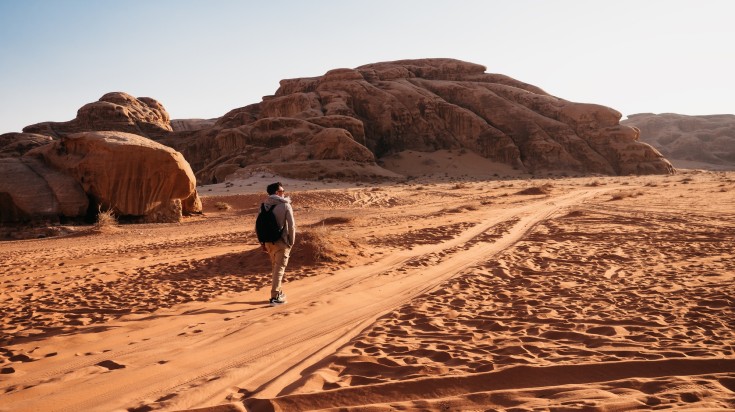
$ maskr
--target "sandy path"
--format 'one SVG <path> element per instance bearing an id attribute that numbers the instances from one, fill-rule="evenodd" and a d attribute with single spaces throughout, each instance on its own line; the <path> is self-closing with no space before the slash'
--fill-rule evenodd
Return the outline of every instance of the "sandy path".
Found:
<path id="1" fill-rule="evenodd" d="M 152 315 L 131 315 L 109 323 L 97 334 L 52 337 L 45 344 L 45 351 L 54 346 L 65 348 L 36 368 L 30 363 L 22 376 L 17 376 L 10 387 L 2 382 L 3 404 L 12 406 L 12 410 L 116 410 L 137 405 L 165 404 L 168 409 L 188 408 L 208 403 L 213 399 L 243 396 L 242 388 L 248 388 L 246 396 L 275 397 L 288 385 L 299 378 L 301 371 L 341 346 L 381 315 L 407 302 L 467 268 L 502 250 L 520 239 L 531 227 L 554 213 L 579 203 L 603 189 L 586 189 L 490 214 L 479 223 L 452 239 L 438 245 L 417 246 L 410 250 L 396 253 L 372 264 L 309 278 L 308 282 L 295 281 L 289 284 L 290 304 L 278 308 L 263 307 L 262 292 L 246 292 L 233 299 L 224 297 L 205 303 L 189 303 L 173 311 L 161 310 Z M 70 392 L 64 388 L 85 386 L 85 391 Z M 189 323 L 188 314 L 197 321 Z"/>

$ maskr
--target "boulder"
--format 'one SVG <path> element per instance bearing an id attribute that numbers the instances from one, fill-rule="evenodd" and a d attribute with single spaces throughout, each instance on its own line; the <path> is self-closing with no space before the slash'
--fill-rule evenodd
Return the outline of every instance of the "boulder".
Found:
<path id="1" fill-rule="evenodd" d="M 80 108 L 75 119 L 65 122 L 45 122 L 25 127 L 22 132 L 40 134 L 58 138 L 74 133 L 89 131 L 118 131 L 130 133 L 152 138 L 163 138 L 173 131 L 168 113 L 162 105 L 154 99 L 146 97 L 136 98 L 126 93 L 120 92 L 112 92 L 104 95 L 96 102 L 89 103 Z"/>
<path id="2" fill-rule="evenodd" d="M 43 219 L 56 221 L 64 217 L 74 217 L 85 216 L 88 209 L 88 198 L 81 186 L 75 179 L 51 168 L 40 160 L 32 157 L 14 158 L 0 158 L 0 223 L 20 222 Z"/>
<path id="3" fill-rule="evenodd" d="M 181 154 L 170 148 L 140 136 L 121 132 L 100 131 L 71 134 L 27 153 L 25 157 L 35 157 L 78 182 L 88 196 L 104 210 L 112 209 L 117 216 L 138 216 L 149 222 L 165 222 L 178 221 L 183 213 L 201 212 L 201 202 L 197 201 L 194 175 L 189 165 Z"/>

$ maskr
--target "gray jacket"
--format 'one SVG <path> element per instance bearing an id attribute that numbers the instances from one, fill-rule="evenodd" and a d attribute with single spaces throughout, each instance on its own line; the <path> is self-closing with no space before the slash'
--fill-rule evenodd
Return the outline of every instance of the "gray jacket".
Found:
<path id="1" fill-rule="evenodd" d="M 287 245 L 293 246 L 295 242 L 296 226 L 291 203 L 291 199 L 287 197 L 282 197 L 275 194 L 269 196 L 263 203 L 269 208 L 273 205 L 277 205 L 273 211 L 277 222 L 280 227 L 283 227 L 282 238 Z"/>

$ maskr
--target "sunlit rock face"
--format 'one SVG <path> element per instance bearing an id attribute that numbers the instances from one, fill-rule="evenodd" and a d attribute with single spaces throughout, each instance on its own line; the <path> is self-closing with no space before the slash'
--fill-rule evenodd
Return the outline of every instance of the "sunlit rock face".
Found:
<path id="1" fill-rule="evenodd" d="M 260 102 L 232 110 L 218 119 L 171 120 L 162 105 L 154 99 L 133 97 L 121 92 L 110 93 L 78 110 L 76 119 L 66 122 L 48 122 L 26 127 L 23 132 L 57 139 L 74 133 L 94 131 L 118 131 L 146 137 L 173 148 L 183 154 L 201 183 L 221 182 L 242 168 L 256 170 L 261 166 L 288 171 L 287 165 L 308 165 L 318 173 L 322 161 L 342 161 L 353 170 L 376 163 L 382 157 L 408 150 L 429 151 L 448 149 L 465 149 L 525 172 L 536 174 L 555 171 L 612 175 L 672 173 L 674 169 L 659 151 L 638 140 L 640 130 L 620 123 L 621 113 L 602 105 L 571 102 L 548 94 L 540 88 L 500 74 L 487 73 L 484 66 L 452 59 L 419 59 L 369 64 L 352 69 L 335 69 L 317 77 L 282 80 L 277 91 Z"/>
<path id="2" fill-rule="evenodd" d="M 205 180 L 212 178 L 214 170 L 225 164 L 243 166 L 280 160 L 349 158 L 369 162 L 376 158 L 406 150 L 430 151 L 461 148 L 469 149 L 487 158 L 533 173 L 548 171 L 569 171 L 612 175 L 635 174 L 665 174 L 674 172 L 671 164 L 655 149 L 639 141 L 637 129 L 620 124 L 621 113 L 601 105 L 576 103 L 552 96 L 539 88 L 499 74 L 488 74 L 484 66 L 451 59 L 420 59 L 370 64 L 353 69 L 334 69 L 319 77 L 282 80 L 274 96 L 269 96 L 259 103 L 233 110 L 219 119 L 213 128 L 195 133 L 177 146 L 197 171 L 207 170 Z M 325 129 L 343 129 L 346 138 L 328 140 L 340 145 L 339 150 L 315 150 L 309 146 L 318 134 L 323 135 Z M 360 150 L 360 146 L 366 147 L 370 153 Z"/>
<path id="3" fill-rule="evenodd" d="M 76 118 L 66 122 L 45 122 L 25 127 L 23 131 L 27 133 L 33 133 L 57 137 L 61 137 L 74 133 L 90 131 L 118 131 L 130 133 L 152 138 L 164 137 L 173 131 L 170 121 L 169 115 L 163 106 L 157 100 L 147 97 L 137 98 L 122 92 L 112 92 L 104 95 L 98 101 L 86 104 L 78 110 Z"/>
<path id="4" fill-rule="evenodd" d="M 74 179 L 88 196 L 104 210 L 111 209 L 119 216 L 142 216 L 145 221 L 156 222 L 178 221 L 182 213 L 201 212 L 201 202 L 197 202 L 196 185 L 194 175 L 188 163 L 181 154 L 170 148 L 143 137 L 122 132 L 101 131 L 72 134 L 51 143 L 28 152 L 26 156 L 38 159 L 50 167 Z M 198 204 L 199 210 L 191 210 L 184 207 L 196 209 Z"/>

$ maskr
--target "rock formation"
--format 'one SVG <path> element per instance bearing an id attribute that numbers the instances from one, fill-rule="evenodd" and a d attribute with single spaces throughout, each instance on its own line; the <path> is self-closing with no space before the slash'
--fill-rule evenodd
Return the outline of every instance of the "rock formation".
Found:
<path id="1" fill-rule="evenodd" d="M 193 131 L 205 129 L 210 128 L 216 123 L 216 119 L 176 119 L 170 121 L 171 128 L 175 132 L 180 132 Z"/>
<path id="2" fill-rule="evenodd" d="M 637 130 L 620 124 L 621 113 L 603 106 L 570 102 L 550 95 L 539 88 L 502 75 L 485 73 L 485 66 L 449 59 L 421 59 L 371 64 L 352 69 L 335 69 L 319 77 L 282 80 L 274 96 L 266 97 L 262 102 L 233 110 L 220 118 L 213 128 L 192 133 L 184 138 L 166 141 L 185 155 L 203 183 L 218 181 L 238 168 L 260 163 L 285 162 L 298 160 L 348 158 L 358 162 L 372 162 L 371 155 L 377 158 L 406 150 L 428 151 L 463 148 L 469 149 L 491 160 L 504 163 L 532 173 L 557 170 L 614 175 L 673 173 L 673 167 L 655 149 L 637 140 Z M 323 142 L 324 129 L 340 147 L 335 150 L 322 150 L 309 147 L 315 142 Z"/>
<path id="3" fill-rule="evenodd" d="M 58 138 L 74 133 L 90 131 L 121 131 L 151 138 L 159 138 L 168 135 L 172 130 L 168 113 L 160 103 L 152 98 L 144 97 L 136 98 L 128 94 L 120 92 L 112 92 L 104 95 L 98 101 L 87 104 L 78 110 L 76 118 L 66 122 L 45 122 L 25 127 L 23 131 L 27 133 L 34 133 Z"/>
<path id="4" fill-rule="evenodd" d="M 735 115 L 730 114 L 698 116 L 691 116 L 669 113 L 662 114 L 644 113 L 629 116 L 622 124 L 640 129 L 641 140 L 647 142 L 657 149 L 676 165 L 681 164 L 682 168 L 692 164 L 686 162 L 701 162 L 703 167 L 709 165 L 715 168 L 735 168 Z"/>
<path id="5" fill-rule="evenodd" d="M 258 103 L 235 109 L 215 120 L 191 119 L 172 122 L 163 106 L 154 99 L 134 97 L 124 93 L 109 93 L 79 109 L 76 118 L 67 122 L 45 122 L 23 128 L 25 133 L 0 135 L 0 157 L 24 155 L 25 160 L 4 166 L 17 172 L 30 164 L 29 156 L 40 160 L 75 179 L 95 206 L 112 207 L 118 214 L 144 216 L 150 220 L 175 220 L 183 212 L 200 210 L 192 168 L 202 183 L 221 182 L 234 173 L 269 169 L 288 177 L 383 177 L 396 175 L 375 165 L 377 159 L 406 151 L 469 150 L 485 158 L 533 174 L 556 171 L 613 175 L 673 173 L 673 167 L 657 150 L 638 140 L 639 129 L 620 124 L 621 113 L 605 106 L 570 102 L 550 95 L 539 88 L 499 74 L 486 73 L 485 66 L 451 59 L 418 59 L 370 64 L 353 69 L 334 69 L 319 77 L 282 80 L 278 90 Z M 157 144 L 150 139 L 178 150 L 181 154 Z M 721 145 L 724 158 L 732 155 Z M 4 204 L 11 204 L 6 192 Z M 23 214 L 14 202 L 16 214 Z"/>
<path id="6" fill-rule="evenodd" d="M 17 157 L 21 156 L 33 148 L 41 146 L 51 142 L 53 138 L 49 136 L 39 134 L 27 133 L 8 133 L 0 135 L 0 158 Z"/>
<path id="7" fill-rule="evenodd" d="M 43 219 L 50 220 L 57 220 L 61 217 L 74 217 L 85 216 L 88 209 L 88 198 L 81 186 L 74 178 L 51 168 L 43 162 L 32 157 L 0 158 L 0 223 L 14 222 Z"/>
<path id="8" fill-rule="evenodd" d="M 150 222 L 178 221 L 183 213 L 201 212 L 201 205 L 195 189 L 196 182 L 191 168 L 181 154 L 170 148 L 140 136 L 121 132 L 102 131 L 72 134 L 48 144 L 29 151 L 23 159 L 33 158 L 75 180 L 90 199 L 103 210 L 112 209 L 117 216 L 139 216 Z"/>

